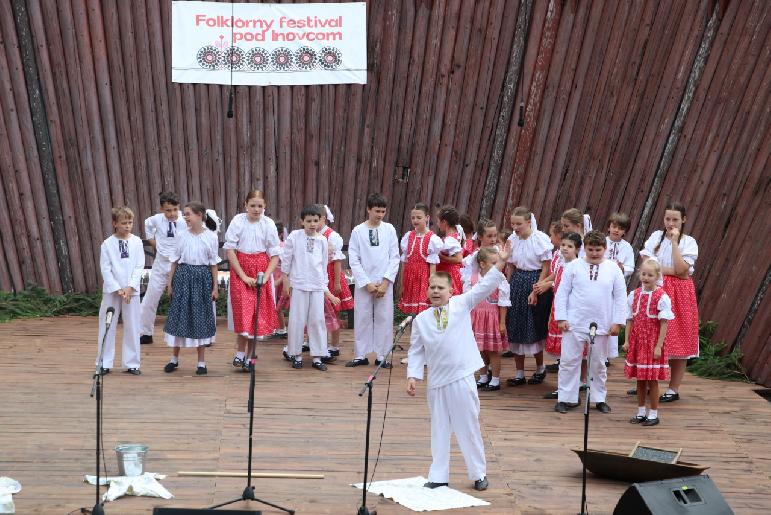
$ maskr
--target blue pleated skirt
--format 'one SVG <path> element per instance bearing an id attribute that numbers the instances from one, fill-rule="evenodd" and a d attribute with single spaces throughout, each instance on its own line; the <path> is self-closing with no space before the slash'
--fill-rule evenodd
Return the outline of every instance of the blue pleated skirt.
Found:
<path id="1" fill-rule="evenodd" d="M 174 346 L 183 346 L 192 347 L 209 343 L 216 332 L 216 321 L 212 307 L 212 278 L 210 266 L 204 265 L 197 265 L 179 264 L 176 269 L 172 282 L 172 297 L 164 330 L 167 335 L 167 342 Z M 173 341 L 185 341 L 180 345 L 173 345 Z"/>

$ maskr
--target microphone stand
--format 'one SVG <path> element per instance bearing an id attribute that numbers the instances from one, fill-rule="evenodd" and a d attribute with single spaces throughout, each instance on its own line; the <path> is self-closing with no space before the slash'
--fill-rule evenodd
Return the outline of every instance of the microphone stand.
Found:
<path id="1" fill-rule="evenodd" d="M 596 323 L 594 326 L 590 326 L 589 339 L 590 337 L 590 343 L 587 356 L 587 379 L 585 384 L 586 388 L 584 408 L 584 424 L 583 447 L 582 472 L 582 488 L 581 507 L 579 515 L 588 515 L 586 508 L 587 469 L 586 465 L 588 448 L 589 412 L 591 385 L 593 379 L 590 375 L 592 354 L 596 333 Z"/>
<path id="2" fill-rule="evenodd" d="M 249 359 L 250 378 L 248 402 L 249 421 L 248 446 L 247 484 L 240 497 L 208 507 L 207 509 L 214 509 L 242 501 L 255 501 L 285 512 L 291 515 L 294 515 L 295 511 L 278 505 L 256 497 L 255 494 L 255 488 L 252 484 L 253 431 L 254 419 L 255 366 L 256 360 L 256 338 L 259 325 L 259 318 L 261 291 L 264 283 L 258 275 L 257 290 L 256 298 L 257 296 L 255 323 L 254 329 L 255 341 L 251 348 L 251 353 Z M 259 515 L 260 512 L 255 512 Z"/>
<path id="3" fill-rule="evenodd" d="M 369 486 L 367 481 L 369 458 L 369 447 L 373 397 L 373 383 L 386 360 L 385 356 L 367 379 L 358 394 L 359 397 L 363 396 L 364 392 L 368 391 L 367 408 L 367 415 L 365 439 L 365 447 L 363 481 L 362 496 L 362 506 L 357 510 L 357 515 L 375 515 L 378 513 L 374 510 L 370 511 L 366 505 L 366 500 Z M 398 346 L 398 342 L 403 334 L 408 324 L 401 324 L 393 340 L 392 347 L 389 353 L 390 356 Z"/>
<path id="4" fill-rule="evenodd" d="M 96 398 L 96 502 L 91 511 L 92 515 L 104 515 L 104 509 L 100 497 L 100 459 L 101 445 L 103 393 L 102 388 L 103 374 L 103 356 L 104 344 L 112 322 L 112 315 L 106 324 L 105 331 L 100 344 L 98 359 L 98 363 L 94 372 L 92 386 L 90 396 Z"/>

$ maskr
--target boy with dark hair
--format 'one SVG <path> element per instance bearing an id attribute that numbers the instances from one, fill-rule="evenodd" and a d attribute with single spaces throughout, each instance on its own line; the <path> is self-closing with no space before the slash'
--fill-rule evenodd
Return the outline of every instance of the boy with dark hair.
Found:
<path id="1" fill-rule="evenodd" d="M 178 196 L 172 192 L 166 191 L 159 194 L 160 212 L 147 218 L 144 222 L 145 234 L 149 244 L 155 249 L 156 253 L 145 294 L 141 302 L 140 317 L 140 344 L 149 344 L 153 342 L 154 326 L 158 304 L 161 296 L 166 289 L 171 268 L 170 258 L 174 255 L 180 235 L 188 229 L 181 212 Z"/>
<path id="2" fill-rule="evenodd" d="M 629 242 L 623 239 L 630 228 L 631 222 L 629 216 L 624 213 L 619 212 L 615 212 L 609 217 L 608 226 L 607 246 L 605 255 L 606 259 L 615 262 L 621 268 L 625 278 L 628 278 L 634 272 L 635 266 L 635 259 L 634 250 Z"/>
<path id="3" fill-rule="evenodd" d="M 355 281 L 354 308 L 354 359 L 346 363 L 347 368 L 369 364 L 367 354 L 375 352 L 377 365 L 384 361 L 383 368 L 390 368 L 391 364 L 384 360 L 391 348 L 393 335 L 393 284 L 399 269 L 400 258 L 399 251 L 399 241 L 394 226 L 383 221 L 387 208 L 387 201 L 380 193 L 372 193 L 367 198 L 367 220 L 353 228 L 349 243 L 349 261 Z"/>

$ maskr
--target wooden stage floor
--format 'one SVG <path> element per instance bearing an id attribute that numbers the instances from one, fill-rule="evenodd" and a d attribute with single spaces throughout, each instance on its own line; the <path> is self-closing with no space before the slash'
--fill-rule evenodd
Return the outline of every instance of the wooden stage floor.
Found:
<path id="1" fill-rule="evenodd" d="M 156 344 L 143 346 L 142 377 L 115 372 L 106 377 L 104 440 L 109 473 L 118 473 L 113 447 L 120 442 L 138 442 L 150 445 L 148 471 L 169 475 L 162 483 L 177 497 L 173 500 L 127 497 L 106 505 L 106 513 L 150 513 L 154 505 L 201 507 L 241 495 L 244 479 L 178 477 L 178 470 L 245 471 L 248 418 L 246 407 L 248 376 L 230 368 L 234 338 L 219 321 L 219 342 L 207 351 L 208 377 L 195 377 L 195 352 L 183 349 L 180 370 L 170 375 L 162 371 L 170 353 L 159 337 L 162 324 L 156 327 Z M 94 474 L 94 401 L 89 396 L 96 344 L 97 319 L 72 317 L 0 323 L 0 474 L 21 481 L 24 490 L 14 497 L 18 513 L 66 514 L 94 504 L 94 488 L 83 482 L 84 474 Z M 332 365 L 326 374 L 307 367 L 296 372 L 281 358 L 282 339 L 261 344 L 257 369 L 254 470 L 325 474 L 324 480 L 256 479 L 257 495 L 305 514 L 355 514 L 361 493 L 348 485 L 362 479 L 366 399 L 356 395 L 369 370 Z M 630 384 L 624 379 L 620 360 L 609 369 L 611 415 L 591 414 L 590 448 L 628 452 L 637 441 L 666 448 L 683 448 L 682 460 L 712 466 L 708 472 L 735 513 L 768 513 L 771 502 L 770 403 L 753 392 L 758 386 L 706 380 L 687 375 L 682 402 L 661 407 L 661 426 L 646 429 L 626 423 L 635 410 L 635 401 L 623 394 Z M 453 511 L 462 514 L 577 513 L 580 501 L 581 465 L 571 449 L 582 445 L 583 416 L 578 409 L 560 416 L 542 395 L 554 387 L 556 376 L 551 374 L 544 384 L 481 394 L 483 428 L 491 489 L 477 496 L 492 503 L 489 507 Z M 404 393 L 405 365 L 397 365 L 393 371 L 384 438 L 375 481 L 425 475 L 430 462 L 430 435 L 424 386 L 413 400 Z M 609 514 L 628 485 L 590 476 L 588 486 L 589 512 Z M 377 454 L 389 376 L 386 372 L 377 380 L 372 433 L 372 457 Z M 474 494 L 459 452 L 453 443 L 451 487 Z M 410 513 L 394 502 L 371 495 L 367 504 L 381 515 Z M 344 330 L 342 359 L 350 357 L 352 332 Z M 504 378 L 513 374 L 513 362 L 504 359 Z M 265 505 L 251 504 L 267 514 L 282 513 Z"/>

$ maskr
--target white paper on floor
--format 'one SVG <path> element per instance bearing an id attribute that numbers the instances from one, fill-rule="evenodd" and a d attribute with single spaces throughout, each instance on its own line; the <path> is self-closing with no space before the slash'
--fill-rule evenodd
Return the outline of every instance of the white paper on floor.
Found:
<path id="1" fill-rule="evenodd" d="M 8 477 L 0 477 L 0 513 L 7 514 L 11 514 L 15 513 L 15 506 L 13 500 L 12 495 L 21 491 L 21 484 L 17 481 Z"/>
<path id="2" fill-rule="evenodd" d="M 414 511 L 427 511 L 442 510 L 480 506 L 486 506 L 490 503 L 448 487 L 442 487 L 430 489 L 423 486 L 428 480 L 421 476 L 395 480 L 374 482 L 370 484 L 369 493 L 382 495 Z M 362 489 L 362 483 L 350 485 Z"/>
<path id="3" fill-rule="evenodd" d="M 165 475 L 146 472 L 142 475 L 129 477 L 125 476 L 105 477 L 100 478 L 100 485 L 110 484 L 109 488 L 107 492 L 103 494 L 103 501 L 112 501 L 125 495 L 156 497 L 167 499 L 173 498 L 173 495 L 167 490 L 157 481 L 165 478 Z M 96 485 L 96 477 L 92 475 L 85 475 L 85 481 L 93 485 Z"/>

